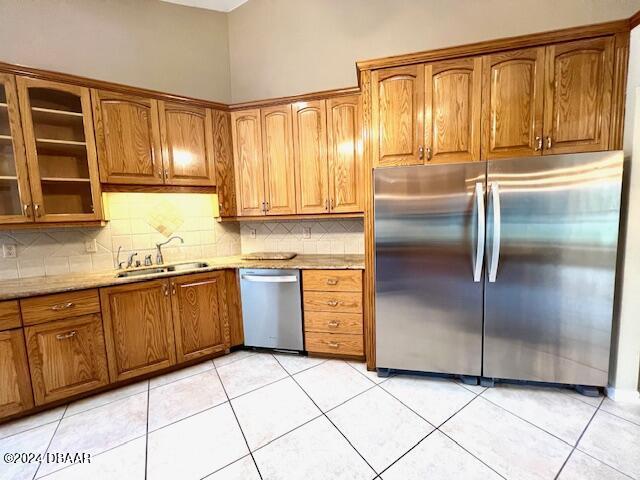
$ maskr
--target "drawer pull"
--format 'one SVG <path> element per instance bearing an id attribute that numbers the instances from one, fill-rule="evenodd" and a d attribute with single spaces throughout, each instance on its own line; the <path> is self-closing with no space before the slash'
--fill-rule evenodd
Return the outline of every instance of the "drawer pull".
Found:
<path id="1" fill-rule="evenodd" d="M 336 342 L 327 342 L 327 345 L 333 348 L 339 348 L 340 344 Z"/>
<path id="2" fill-rule="evenodd" d="M 335 328 L 339 326 L 340 324 L 340 322 L 336 320 L 332 320 L 328 322 L 328 326 L 331 327 Z"/>
<path id="3" fill-rule="evenodd" d="M 75 305 L 74 304 L 73 302 L 65 302 L 67 303 L 57 304 L 52 306 L 51 309 L 51 310 L 56 311 L 64 310 L 70 308 L 71 308 Z"/>
<path id="4" fill-rule="evenodd" d="M 331 279 L 327 279 L 327 284 L 333 286 L 337 285 L 339 281 L 338 279 L 330 278 Z"/>
<path id="5" fill-rule="evenodd" d="M 60 334 L 56 335 L 56 339 L 58 340 L 62 340 L 67 339 L 74 337 L 77 333 L 76 329 L 65 334 Z"/>
<path id="6" fill-rule="evenodd" d="M 334 307 L 338 305 L 339 303 L 338 301 L 334 300 L 330 301 L 328 301 L 327 304 L 328 305 L 332 307 Z"/>

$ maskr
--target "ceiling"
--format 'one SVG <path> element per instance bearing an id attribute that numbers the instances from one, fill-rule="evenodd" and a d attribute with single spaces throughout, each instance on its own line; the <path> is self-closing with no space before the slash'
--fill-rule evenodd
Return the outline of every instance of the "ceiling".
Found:
<path id="1" fill-rule="evenodd" d="M 230 12 L 244 3 L 249 0 L 160 0 L 166 2 L 211 10 L 223 12 Z"/>

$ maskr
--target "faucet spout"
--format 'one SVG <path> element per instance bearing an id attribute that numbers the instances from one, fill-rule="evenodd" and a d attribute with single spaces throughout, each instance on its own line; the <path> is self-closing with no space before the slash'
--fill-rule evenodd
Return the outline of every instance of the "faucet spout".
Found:
<path id="1" fill-rule="evenodd" d="M 179 236 L 173 236 L 166 240 L 167 241 L 161 242 L 156 244 L 157 251 L 156 262 L 159 266 L 160 265 L 164 264 L 164 261 L 162 251 L 162 247 L 170 242 L 175 239 L 180 240 L 181 244 L 185 243 L 184 242 L 183 238 Z"/>

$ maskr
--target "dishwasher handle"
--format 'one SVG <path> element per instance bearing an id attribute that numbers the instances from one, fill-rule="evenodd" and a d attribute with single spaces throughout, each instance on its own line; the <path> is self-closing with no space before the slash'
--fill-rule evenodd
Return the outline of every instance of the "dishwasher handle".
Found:
<path id="1" fill-rule="evenodd" d="M 298 280 L 297 276 L 293 275 L 276 276 L 266 275 L 256 275 L 244 274 L 240 277 L 243 279 L 251 282 L 268 283 L 296 283 Z"/>

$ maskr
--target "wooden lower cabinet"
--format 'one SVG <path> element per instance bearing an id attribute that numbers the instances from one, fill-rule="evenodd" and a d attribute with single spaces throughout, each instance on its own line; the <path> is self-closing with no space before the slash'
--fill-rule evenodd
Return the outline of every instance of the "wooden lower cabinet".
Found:
<path id="1" fill-rule="evenodd" d="M 181 362 L 191 360 L 206 355 L 223 351 L 229 348 L 229 328 L 225 271 L 190 275 L 171 278 L 171 302 L 173 314 L 173 325 L 175 336 L 177 361 Z"/>
<path id="2" fill-rule="evenodd" d="M 238 274 L 238 270 L 225 270 L 226 285 L 230 337 L 230 347 L 239 346 L 244 344 L 244 339 L 243 322 L 241 306 L 240 289 Z"/>
<path id="3" fill-rule="evenodd" d="M 36 406 L 101 387 L 109 382 L 101 317 L 100 315 L 94 314 L 49 322 L 25 328 L 29 362 Z"/>
<path id="4" fill-rule="evenodd" d="M 105 288 L 100 290 L 105 336 L 110 378 L 112 382 L 124 380 L 172 366 L 176 363 L 176 353 L 171 315 L 172 309 L 169 293 L 169 280 L 163 279 Z"/>
<path id="5" fill-rule="evenodd" d="M 20 413 L 33 407 L 33 397 L 26 352 L 23 330 L 19 328 L 0 332 L 0 418 Z"/>

